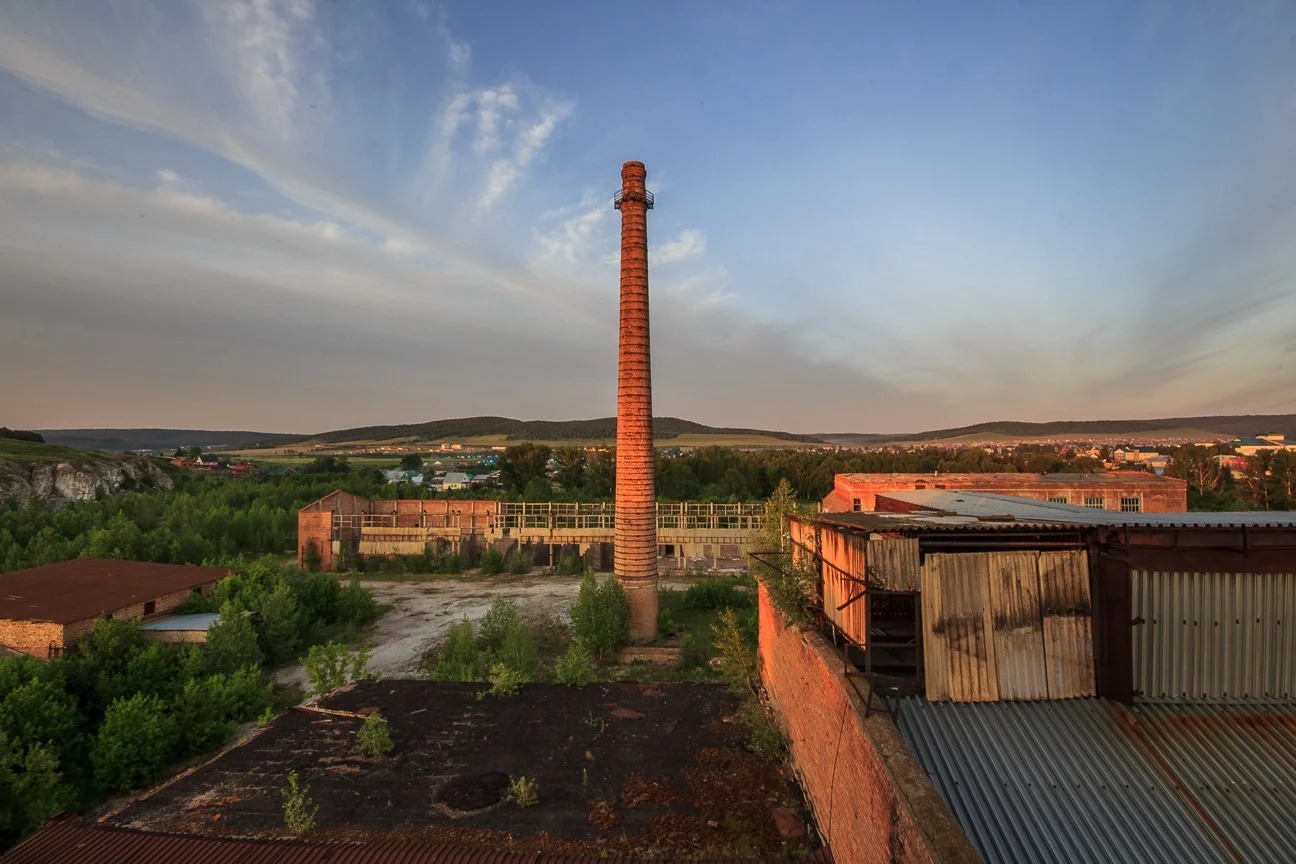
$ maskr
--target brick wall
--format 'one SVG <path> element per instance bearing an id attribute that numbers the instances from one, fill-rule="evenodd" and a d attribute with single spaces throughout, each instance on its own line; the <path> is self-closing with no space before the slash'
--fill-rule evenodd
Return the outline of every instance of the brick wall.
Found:
<path id="1" fill-rule="evenodd" d="M 47 622 L 35 622 L 18 619 L 0 619 L 0 644 L 17 651 L 41 658 L 47 658 L 50 645 L 62 646 L 64 625 Z"/>
<path id="2" fill-rule="evenodd" d="M 1141 499 L 1141 512 L 1187 512 L 1187 481 L 1138 471 L 1086 475 L 1068 481 L 1069 475 L 1004 474 L 841 474 L 835 475 L 833 491 L 822 500 L 822 512 L 851 512 L 855 500 L 859 499 L 863 512 L 881 509 L 876 500 L 877 496 L 888 492 L 943 489 L 993 493 L 1042 500 L 1063 496 L 1069 504 L 1084 506 L 1088 497 L 1103 497 L 1104 509 L 1120 511 L 1122 496 L 1135 496 Z"/>
<path id="3" fill-rule="evenodd" d="M 305 552 L 308 544 L 313 541 L 319 551 L 321 560 L 320 569 L 324 571 L 333 571 L 336 562 L 331 538 L 332 530 L 333 511 L 304 511 L 298 514 L 298 565 L 305 567 Z"/>
<path id="4" fill-rule="evenodd" d="M 787 628 L 772 607 L 765 587 L 759 587 L 759 639 L 762 681 L 791 741 L 791 755 L 813 809 L 820 831 L 838 864 L 883 864 L 887 862 L 920 862 L 924 864 L 971 864 L 982 861 L 950 810 L 911 755 L 891 720 L 876 710 L 866 719 L 863 703 L 843 675 L 840 655 L 817 633 Z"/>

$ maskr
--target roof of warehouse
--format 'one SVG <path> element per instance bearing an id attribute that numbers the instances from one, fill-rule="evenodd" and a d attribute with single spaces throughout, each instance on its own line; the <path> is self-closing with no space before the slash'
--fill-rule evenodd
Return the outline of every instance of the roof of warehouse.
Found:
<path id="1" fill-rule="evenodd" d="M 124 862 L 203 864 L 607 864 L 607 858 L 516 852 L 451 844 L 402 841 L 339 843 L 188 836 L 134 830 L 87 823 L 73 816 L 59 817 L 0 858 L 2 864 L 120 864 Z M 810 854 L 806 862 L 822 862 L 832 860 L 825 851 Z"/>
<path id="2" fill-rule="evenodd" d="M 204 632 L 210 629 L 220 618 L 220 613 L 195 613 L 182 615 L 173 615 L 152 619 L 144 622 L 141 627 L 147 631 L 160 631 L 171 632 L 175 631 L 196 632 Z"/>
<path id="3" fill-rule="evenodd" d="M 1097 699 L 1032 702 L 934 703 L 913 696 L 902 700 L 895 721 L 908 745 L 987 862 L 1135 861 L 1140 862 L 1291 862 L 1296 856 L 1296 707 L 1164 704 L 1127 707 Z"/>
<path id="4" fill-rule="evenodd" d="M 948 515 L 1005 523 L 1022 522 L 1121 527 L 1184 528 L 1296 527 L 1296 511 L 1181 512 L 1177 513 L 1134 513 L 1090 508 L 994 493 L 945 490 L 915 490 L 878 493 L 881 497 L 919 506 Z M 835 517 L 860 514 L 830 514 Z M 903 518 L 914 514 L 894 514 Z"/>
<path id="5" fill-rule="evenodd" d="M 1059 522 L 1038 520 L 1032 521 L 953 514 L 932 509 L 928 511 L 900 513 L 870 511 L 826 513 L 809 518 L 816 522 L 865 531 L 896 531 L 918 533 L 961 532 L 966 531 L 1075 531 L 1075 526 Z"/>
<path id="6" fill-rule="evenodd" d="M 94 558 L 81 558 L 0 574 L 0 618 L 68 624 L 213 582 L 223 578 L 231 572 L 228 568 L 206 567 Z"/>

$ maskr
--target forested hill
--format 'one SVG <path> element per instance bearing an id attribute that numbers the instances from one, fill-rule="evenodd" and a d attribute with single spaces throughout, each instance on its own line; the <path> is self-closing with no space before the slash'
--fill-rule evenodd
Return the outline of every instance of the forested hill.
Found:
<path id="1" fill-rule="evenodd" d="M 1277 433 L 1296 438 L 1296 414 L 1271 415 L 1223 415 L 1132 420 L 1059 421 L 1039 423 L 1008 421 L 997 421 L 910 434 L 822 434 L 822 439 L 835 443 L 870 443 L 884 441 L 930 441 L 980 435 L 1019 438 L 1035 437 L 1080 438 L 1097 435 L 1155 435 L 1162 432 L 1171 434 L 1189 431 L 1218 435 L 1224 437 L 1247 437 L 1259 434 Z"/>
<path id="2" fill-rule="evenodd" d="M 364 427 L 334 431 L 310 437 L 309 439 L 329 443 L 356 441 L 376 441 L 407 437 L 429 440 L 469 438 L 484 436 L 503 436 L 512 441 L 532 440 L 541 441 L 613 439 L 616 434 L 616 419 L 612 417 L 587 420 L 559 421 L 525 421 L 501 417 L 486 416 L 432 421 L 424 423 Z M 809 443 L 823 443 L 814 437 L 781 432 L 741 428 L 715 427 L 671 417 L 656 417 L 654 421 L 654 437 L 658 440 L 668 439 L 685 434 L 728 435 L 760 435 L 782 440 Z"/>
<path id="3" fill-rule="evenodd" d="M 170 451 L 180 447 L 216 447 L 271 443 L 278 440 L 299 439 L 301 435 L 244 431 L 228 431 L 148 428 L 144 429 L 84 429 L 38 430 L 47 443 L 83 450 L 97 450 L 121 452 L 140 451 Z"/>

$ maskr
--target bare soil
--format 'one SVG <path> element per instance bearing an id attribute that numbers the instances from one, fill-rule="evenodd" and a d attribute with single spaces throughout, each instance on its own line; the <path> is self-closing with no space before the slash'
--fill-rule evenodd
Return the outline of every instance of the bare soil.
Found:
<path id="1" fill-rule="evenodd" d="M 360 720 L 294 710 L 282 715 L 255 737 L 111 817 L 112 823 L 141 829 L 232 836 L 284 837 L 282 793 L 289 771 L 297 771 L 319 809 L 313 839 L 356 840 L 403 837 L 523 851 L 664 857 L 770 857 L 810 850 L 808 841 L 785 842 L 774 816 L 787 820 L 786 808 L 805 813 L 799 793 L 782 769 L 762 761 L 746 748 L 744 731 L 732 718 L 737 702 L 719 685 L 616 683 L 577 688 L 525 684 L 514 696 L 481 696 L 482 685 L 405 680 L 360 683 L 323 699 L 322 707 L 347 711 L 378 708 L 390 724 L 395 750 L 386 757 L 366 758 L 353 752 Z M 538 803 L 524 808 L 509 800 L 509 780 L 521 775 L 537 783 Z"/>

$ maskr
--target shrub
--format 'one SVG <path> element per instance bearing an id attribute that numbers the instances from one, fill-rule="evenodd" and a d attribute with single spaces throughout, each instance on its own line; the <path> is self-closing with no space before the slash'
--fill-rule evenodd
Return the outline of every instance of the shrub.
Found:
<path id="1" fill-rule="evenodd" d="M 554 676 L 556 683 L 564 685 L 581 687 L 590 684 L 596 679 L 596 669 L 593 663 L 593 659 L 589 652 L 580 644 L 574 644 L 568 648 L 564 656 L 557 661 L 554 668 Z"/>
<path id="2" fill-rule="evenodd" d="M 437 680 L 448 681 L 474 681 L 481 680 L 480 668 L 481 662 L 478 646 L 471 622 L 465 617 L 462 621 L 450 626 L 440 650 L 434 675 Z"/>
<path id="3" fill-rule="evenodd" d="M 321 566 L 322 558 L 319 546 L 315 540 L 308 540 L 303 551 L 303 562 L 307 570 L 313 573 L 319 571 Z"/>
<path id="4" fill-rule="evenodd" d="M 657 628 L 659 636 L 667 636 L 674 635 L 678 629 L 673 617 L 672 610 L 663 606 L 658 613 Z"/>
<path id="5" fill-rule="evenodd" d="M 758 672 L 756 629 L 755 615 L 747 614 L 741 621 L 733 609 L 721 610 L 718 622 L 712 626 L 712 639 L 719 656 L 719 669 L 734 690 L 738 692 L 749 692 Z"/>
<path id="6" fill-rule="evenodd" d="M 538 803 L 538 783 L 523 776 L 509 778 L 509 790 L 507 799 L 521 808 L 533 806 Z"/>
<path id="7" fill-rule="evenodd" d="M 490 695 L 499 696 L 510 696 L 516 694 L 523 680 L 519 674 L 502 663 L 496 663 L 491 666 L 488 678 L 492 686 L 489 691 Z"/>
<path id="8" fill-rule="evenodd" d="M 95 779 L 101 789 L 108 792 L 133 789 L 153 781 L 159 773 L 174 757 L 179 734 L 177 723 L 162 700 L 155 696 L 137 694 L 129 698 L 118 699 L 111 704 L 99 729 L 92 755 Z"/>
<path id="9" fill-rule="evenodd" d="M 352 577 L 347 586 L 339 592 L 337 607 L 338 611 L 337 616 L 339 622 L 357 626 L 367 623 L 378 616 L 378 606 L 370 591 L 361 586 L 358 577 Z"/>
<path id="10" fill-rule="evenodd" d="M 702 667 L 707 663 L 710 655 L 710 648 L 707 643 L 705 637 L 698 633 L 688 633 L 681 639 L 679 647 L 679 668 L 688 669 Z"/>
<path id="11" fill-rule="evenodd" d="M 584 562 L 580 555 L 570 550 L 564 550 L 560 555 L 556 568 L 558 573 L 564 575 L 579 575 L 583 573 L 584 569 Z"/>
<path id="12" fill-rule="evenodd" d="M 508 554 L 505 560 L 505 570 L 511 574 L 518 575 L 528 573 L 531 567 L 532 562 L 529 556 L 519 547 L 515 547 Z"/>
<path id="13" fill-rule="evenodd" d="M 334 642 L 312 646 L 302 663 L 312 686 L 312 692 L 317 696 L 326 694 L 353 680 L 359 680 L 369 676 L 367 665 L 371 653 L 368 646 L 363 646 L 353 655 L 345 644 Z"/>
<path id="14" fill-rule="evenodd" d="M 378 711 L 366 717 L 356 737 L 356 751 L 368 757 L 379 757 L 392 751 L 394 747 L 387 721 Z"/>
<path id="15" fill-rule="evenodd" d="M 74 796 L 72 789 L 64 784 L 57 756 L 46 745 L 37 743 L 25 748 L 18 742 L 10 740 L 0 732 L 0 787 L 6 791 L 0 798 L 0 841 L 7 846 L 23 835 L 37 829 L 56 813 L 73 806 Z"/>
<path id="16" fill-rule="evenodd" d="M 743 701 L 737 713 L 737 719 L 748 731 L 750 742 L 757 755 L 770 762 L 780 761 L 786 751 L 787 739 L 782 729 L 766 710 L 763 704 L 753 695 Z"/>
<path id="17" fill-rule="evenodd" d="M 615 652 L 626 644 L 629 634 L 629 607 L 622 587 L 615 578 L 607 578 L 600 584 L 592 570 L 586 570 L 581 582 L 577 599 L 571 610 L 571 618 L 577 638 L 590 653 L 600 657 Z"/>
<path id="18" fill-rule="evenodd" d="M 287 780 L 287 784 L 281 792 L 284 800 L 283 809 L 285 827 L 293 834 L 299 837 L 304 836 L 315 826 L 318 807 L 314 805 L 309 793 L 309 786 L 301 781 L 296 771 L 290 771 Z"/>
<path id="19" fill-rule="evenodd" d="M 221 618 L 207 631 L 206 642 L 201 650 L 204 668 L 210 674 L 229 674 L 246 667 L 260 667 L 264 658 L 249 616 L 229 602 L 221 608 Z"/>
<path id="20" fill-rule="evenodd" d="M 504 557 L 500 551 L 493 546 L 490 546 L 481 553 L 478 564 L 481 575 L 495 575 L 501 572 L 504 567 Z"/>
<path id="21" fill-rule="evenodd" d="M 535 680 L 539 668 L 539 657 L 535 638 L 529 626 L 522 620 L 516 619 L 509 626 L 498 652 L 497 658 L 523 681 Z"/>
<path id="22" fill-rule="evenodd" d="M 485 650 L 493 652 L 499 650 L 510 628 L 520 622 L 515 603 L 512 599 L 500 597 L 496 599 L 479 623 L 479 641 Z"/>
<path id="23" fill-rule="evenodd" d="M 719 579 L 709 579 L 691 586 L 685 591 L 684 602 L 685 608 L 696 611 L 706 611 L 729 608 L 746 608 L 752 606 L 752 598 L 750 594 L 742 590 L 731 581 Z"/>
<path id="24" fill-rule="evenodd" d="M 192 755 L 208 751 L 224 743 L 234 731 L 239 723 L 248 720 L 269 709 L 271 698 L 271 684 L 262 680 L 258 669 L 247 667 L 227 675 L 219 674 L 187 680 L 172 709 L 180 731 L 181 755 Z"/>
<path id="25" fill-rule="evenodd" d="M 281 583 L 270 592 L 261 596 L 253 610 L 256 614 L 254 628 L 257 633 L 259 646 L 269 662 L 277 662 L 289 658 L 298 644 L 300 621 L 298 604 L 291 588 L 285 583 Z"/>

